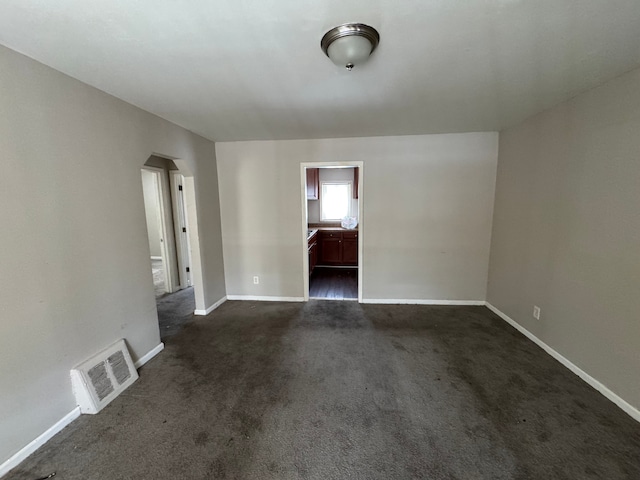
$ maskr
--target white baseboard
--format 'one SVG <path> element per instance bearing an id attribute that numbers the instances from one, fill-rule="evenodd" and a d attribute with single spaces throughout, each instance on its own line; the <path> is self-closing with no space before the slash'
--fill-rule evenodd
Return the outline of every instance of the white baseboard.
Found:
<path id="1" fill-rule="evenodd" d="M 294 302 L 304 302 L 304 297 L 289 297 L 267 296 L 241 295 L 227 295 L 227 300 L 240 300 L 269 301 Z"/>
<path id="2" fill-rule="evenodd" d="M 16 467 L 39 448 L 73 421 L 80 416 L 80 408 L 76 407 L 70 412 L 39 436 L 3 463 L 0 466 L 0 477 L 4 476 L 11 470 Z"/>
<path id="3" fill-rule="evenodd" d="M 486 301 L 486 306 L 493 312 L 539 346 L 563 365 L 615 404 L 635 420 L 640 422 L 640 410 L 630 404 L 593 377 L 548 345 L 507 315 Z"/>
<path id="4" fill-rule="evenodd" d="M 361 303 L 374 304 L 406 304 L 429 305 L 447 305 L 470 306 L 483 306 L 487 303 L 483 300 L 443 300 L 421 299 L 363 299 Z"/>
<path id="5" fill-rule="evenodd" d="M 207 315 L 224 303 L 228 298 L 226 295 L 205 310 L 196 309 L 194 312 L 194 315 L 202 316 L 206 316 Z"/>
<path id="6" fill-rule="evenodd" d="M 137 369 L 144 365 L 158 354 L 164 349 L 164 343 L 161 342 L 155 347 L 146 354 L 137 360 L 134 364 L 135 368 Z"/>

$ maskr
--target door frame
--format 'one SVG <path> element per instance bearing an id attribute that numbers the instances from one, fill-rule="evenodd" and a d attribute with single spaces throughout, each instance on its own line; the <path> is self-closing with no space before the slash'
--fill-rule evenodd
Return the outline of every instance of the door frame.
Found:
<path id="1" fill-rule="evenodd" d="M 358 302 L 362 304 L 363 298 L 363 259 L 364 231 L 363 227 L 364 223 L 363 206 L 364 190 L 363 186 L 364 168 L 364 161 L 340 161 L 336 162 L 300 162 L 302 222 L 302 227 L 301 231 L 302 237 L 303 277 L 304 299 L 305 303 L 309 301 L 309 268 L 307 232 L 308 228 L 308 212 L 306 182 L 306 168 L 312 168 L 335 167 L 359 167 L 359 172 L 357 185 L 358 191 Z"/>
<path id="2" fill-rule="evenodd" d="M 176 252 L 178 268 L 178 280 L 180 289 L 184 289 L 193 285 L 191 270 L 192 266 L 191 254 L 189 233 L 190 233 L 186 209 L 185 192 L 185 184 L 184 177 L 179 170 L 169 170 L 172 205 L 173 222 L 176 245 Z M 189 267 L 189 272 L 186 271 Z"/>
<path id="3" fill-rule="evenodd" d="M 161 253 L 165 275 L 165 292 L 172 293 L 177 290 L 178 284 L 175 277 L 173 269 L 175 254 L 175 243 L 173 235 L 173 231 L 169 230 L 168 225 L 171 225 L 173 221 L 171 212 L 167 205 L 170 198 L 170 194 L 165 173 L 162 168 L 153 167 L 144 165 L 141 169 L 149 172 L 155 175 L 156 179 L 157 194 L 159 206 L 159 220 L 162 238 L 161 241 Z"/>

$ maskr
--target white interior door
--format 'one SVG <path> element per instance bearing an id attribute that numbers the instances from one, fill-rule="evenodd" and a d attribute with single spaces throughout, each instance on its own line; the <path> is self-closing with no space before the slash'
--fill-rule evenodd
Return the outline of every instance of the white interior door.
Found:
<path id="1" fill-rule="evenodd" d="M 178 264 L 180 288 L 185 288 L 192 285 L 191 270 L 191 254 L 190 250 L 188 222 L 185 208 L 184 189 L 184 177 L 178 171 L 172 171 L 170 177 L 174 224 Z"/>

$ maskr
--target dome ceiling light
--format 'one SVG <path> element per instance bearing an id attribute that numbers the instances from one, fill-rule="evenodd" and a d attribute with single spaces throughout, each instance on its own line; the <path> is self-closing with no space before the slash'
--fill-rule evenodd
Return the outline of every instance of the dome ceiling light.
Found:
<path id="1" fill-rule="evenodd" d="M 328 31 L 323 37 L 321 41 L 321 47 L 324 52 L 336 65 L 345 67 L 350 71 L 353 67 L 366 61 L 376 48 L 380 39 L 379 33 L 374 28 L 364 24 L 354 23 L 347 23 L 338 26 Z"/>

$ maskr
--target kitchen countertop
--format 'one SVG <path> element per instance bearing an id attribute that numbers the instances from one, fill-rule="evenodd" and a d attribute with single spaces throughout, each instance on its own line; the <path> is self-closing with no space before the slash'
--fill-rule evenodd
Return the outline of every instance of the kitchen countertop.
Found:
<path id="1" fill-rule="evenodd" d="M 354 227 L 356 228 L 350 229 L 344 228 L 338 224 L 334 225 L 316 224 L 309 224 L 307 229 L 322 230 L 347 231 L 356 231 L 358 230 L 358 226 Z"/>
<path id="2" fill-rule="evenodd" d="M 307 239 L 310 239 L 316 232 L 321 231 L 358 231 L 358 228 L 350 229 L 344 228 L 340 226 L 308 226 L 308 234 Z"/>
<path id="3" fill-rule="evenodd" d="M 357 228 L 353 229 L 349 229 L 340 227 L 309 227 L 310 230 L 319 231 L 341 231 L 345 232 L 352 231 L 356 231 L 357 233 L 358 229 Z"/>

